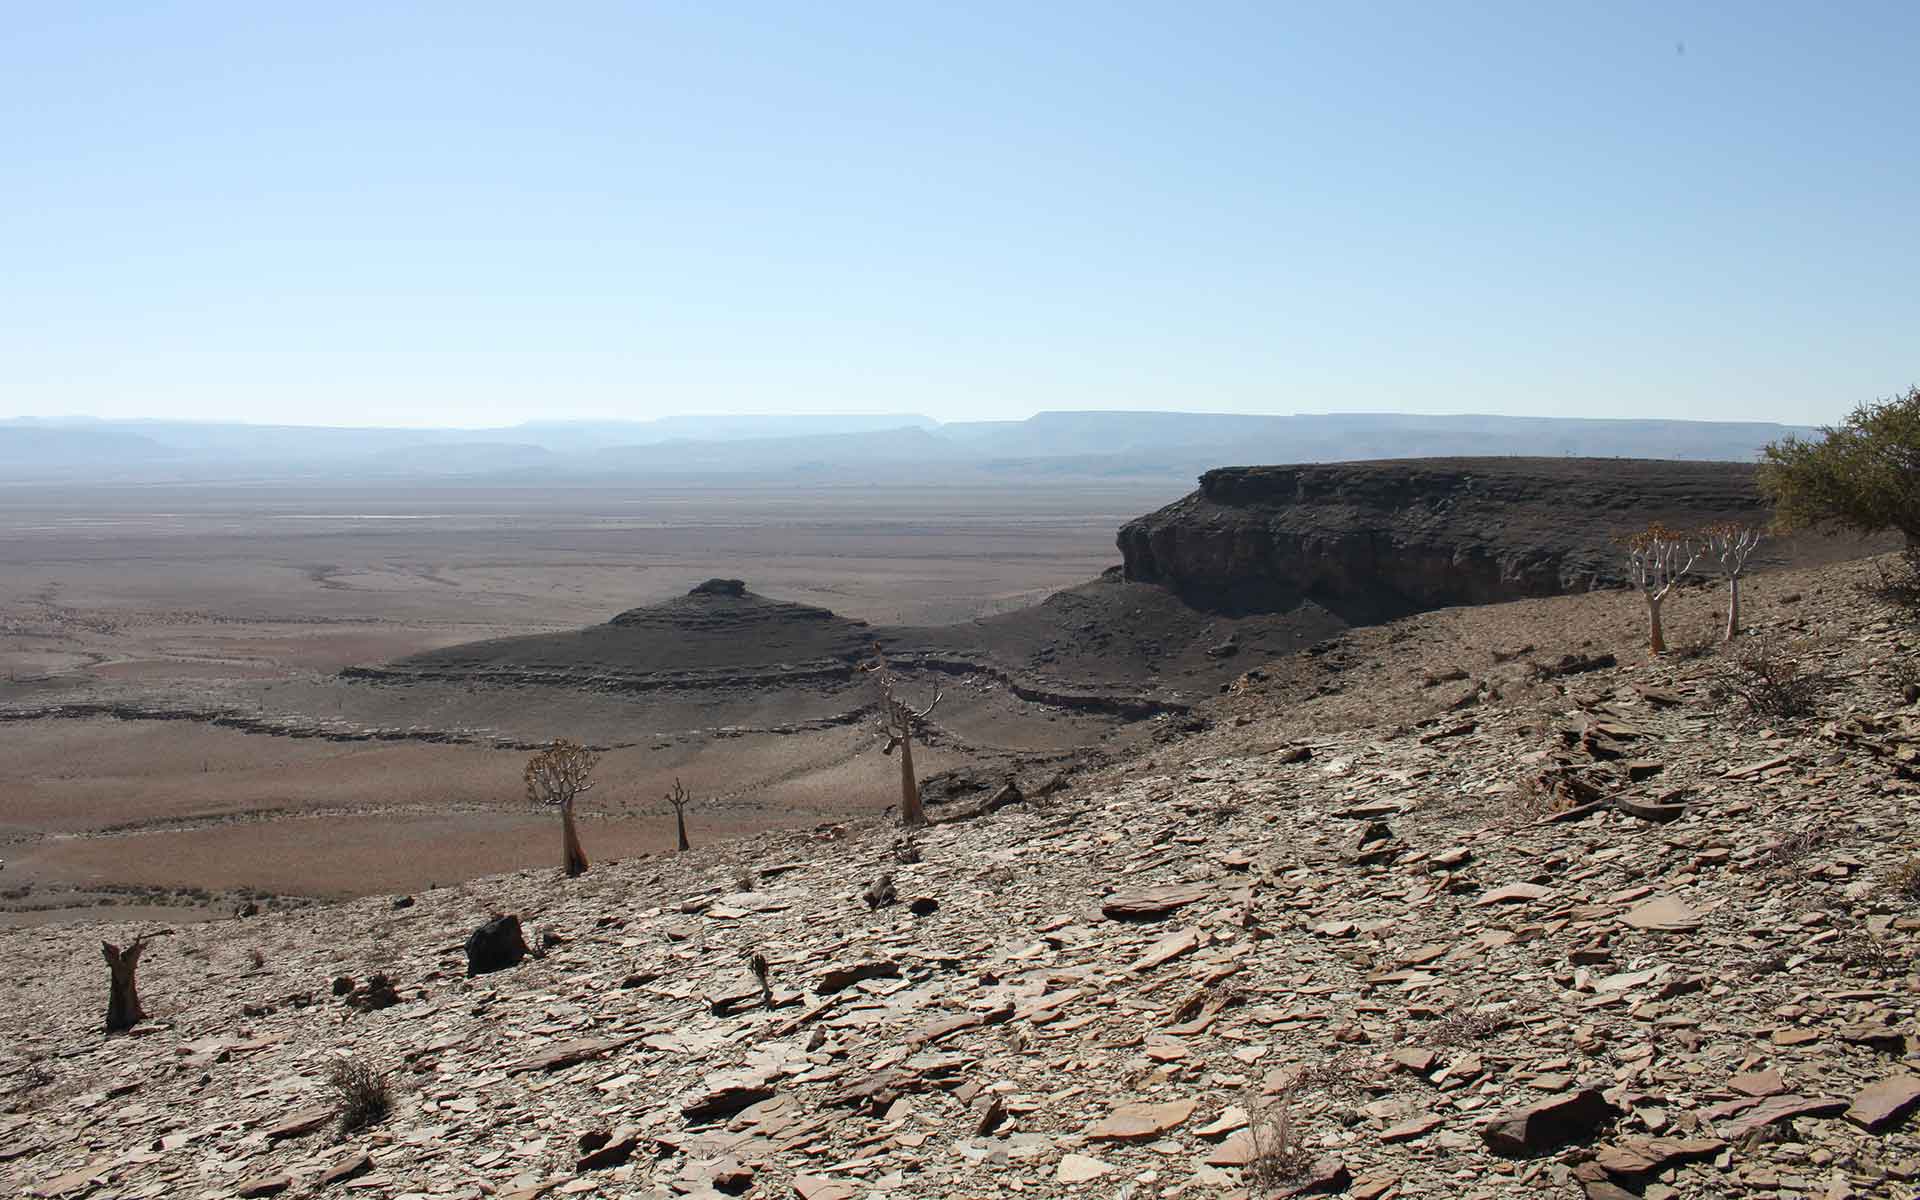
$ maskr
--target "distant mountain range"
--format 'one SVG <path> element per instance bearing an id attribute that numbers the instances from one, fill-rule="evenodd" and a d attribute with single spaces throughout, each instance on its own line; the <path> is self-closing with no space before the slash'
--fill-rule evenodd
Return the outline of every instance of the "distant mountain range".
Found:
<path id="1" fill-rule="evenodd" d="M 175 421 L 19 418 L 0 421 L 0 482 L 434 478 L 506 485 L 552 480 L 682 484 L 702 479 L 779 482 L 1113 478 L 1185 480 L 1219 466 L 1463 455 L 1518 455 L 1752 461 L 1767 442 L 1809 429 L 1768 423 L 1358 414 L 1269 416 L 1158 412 L 1044 412 L 1022 421 L 941 423 L 913 413 L 858 416 L 676 416 L 641 422 L 535 422 L 495 429 L 340 428 Z"/>

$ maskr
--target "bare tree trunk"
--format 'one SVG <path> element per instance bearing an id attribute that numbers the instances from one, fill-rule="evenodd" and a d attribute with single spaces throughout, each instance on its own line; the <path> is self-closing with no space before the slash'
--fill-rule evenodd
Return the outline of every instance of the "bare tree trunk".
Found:
<path id="1" fill-rule="evenodd" d="M 690 844 L 687 833 L 683 808 L 676 807 L 676 817 L 678 842 L 677 849 L 683 852 L 690 849 Z"/>
<path id="2" fill-rule="evenodd" d="M 137 939 L 123 950 L 103 941 L 103 952 L 110 969 L 110 993 L 106 1019 L 106 1031 L 111 1032 L 124 1031 L 147 1019 L 137 992 L 136 974 L 138 961 L 144 949 L 144 943 Z"/>
<path id="3" fill-rule="evenodd" d="M 1650 639 L 1650 653 L 1655 656 L 1665 653 L 1667 648 L 1664 637 L 1661 615 L 1663 597 L 1650 597 L 1648 599 Z"/>
<path id="4" fill-rule="evenodd" d="M 920 797 L 912 759 L 911 748 L 912 741 L 910 734 L 900 739 L 901 759 L 901 824 L 911 827 L 926 826 L 928 822 Z"/>
<path id="5" fill-rule="evenodd" d="M 563 833 L 564 872 L 568 877 L 577 876 L 588 871 L 588 862 L 578 838 L 572 802 L 569 800 L 561 805 Z"/>
<path id="6" fill-rule="evenodd" d="M 1730 593 L 1728 619 L 1725 631 L 1725 640 L 1730 642 L 1739 635 L 1740 625 L 1740 577 L 1736 575 L 1730 578 Z"/>

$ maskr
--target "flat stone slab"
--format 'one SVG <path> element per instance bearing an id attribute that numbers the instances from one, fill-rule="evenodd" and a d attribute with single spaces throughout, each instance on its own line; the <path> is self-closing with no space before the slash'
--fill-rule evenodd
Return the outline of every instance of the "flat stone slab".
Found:
<path id="1" fill-rule="evenodd" d="M 753 1105 L 773 1097 L 776 1093 L 774 1087 L 745 1083 L 726 1083 L 686 1099 L 681 1108 L 682 1115 L 691 1123 L 700 1124 L 730 1117 Z"/>
<path id="2" fill-rule="evenodd" d="M 852 1200 L 859 1195 L 860 1190 L 857 1185 L 823 1176 L 802 1174 L 795 1177 L 793 1184 L 796 1200 Z"/>
<path id="3" fill-rule="evenodd" d="M 1701 914 L 1673 896 L 1662 896 L 1645 901 L 1622 916 L 1622 921 L 1633 928 L 1650 931 L 1689 931 L 1699 928 L 1703 919 Z"/>
<path id="4" fill-rule="evenodd" d="M 271 1141 L 297 1137 L 313 1132 L 325 1126 L 333 1119 L 334 1113 L 332 1107 L 322 1106 L 299 1111 L 289 1116 L 265 1132 L 265 1136 Z"/>
<path id="5" fill-rule="evenodd" d="M 1597 1152 L 1594 1161 L 1610 1174 L 1631 1177 L 1656 1173 L 1678 1163 L 1712 1157 L 1727 1146 L 1725 1142 L 1715 1139 L 1656 1138 L 1629 1138 L 1615 1145 L 1604 1147 Z"/>
<path id="6" fill-rule="evenodd" d="M 1920 1104 L 1920 1077 L 1910 1073 L 1899 1073 L 1878 1081 L 1859 1092 L 1845 1113 L 1847 1120 L 1871 1131 L 1878 1131 L 1900 1120 Z"/>
<path id="7" fill-rule="evenodd" d="M 1134 973 L 1144 973 L 1160 966 L 1173 959 L 1197 949 L 1202 936 L 1198 930 L 1189 928 L 1163 938 L 1154 943 L 1143 956 L 1130 965 L 1129 970 Z"/>
<path id="8" fill-rule="evenodd" d="M 1768 1069 L 1735 1075 L 1728 1080 L 1729 1089 L 1750 1097 L 1761 1098 L 1785 1093 L 1788 1087 L 1779 1071 Z"/>
<path id="9" fill-rule="evenodd" d="M 1425 1115 L 1394 1126 L 1382 1132 L 1379 1136 L 1379 1140 L 1386 1143 L 1395 1143 L 1415 1140 L 1422 1137 L 1444 1123 L 1444 1118 L 1432 1115 Z"/>
<path id="10" fill-rule="evenodd" d="M 1252 1161 L 1257 1151 L 1256 1143 L 1251 1133 L 1243 1131 L 1234 1134 L 1226 1139 L 1204 1160 L 1207 1165 L 1218 1167 L 1244 1167 Z"/>
<path id="11" fill-rule="evenodd" d="M 1195 886 L 1167 886 L 1113 894 L 1102 902 L 1101 911 L 1108 919 L 1128 921 L 1155 920 L 1166 916 L 1188 905 L 1204 899 L 1212 894 L 1209 888 Z"/>
<path id="12" fill-rule="evenodd" d="M 865 961 L 833 964 L 825 969 L 815 984 L 815 993 L 821 995 L 829 995 L 866 980 L 885 978 L 898 978 L 900 974 L 899 964 L 892 960 L 878 959 Z"/>
<path id="13" fill-rule="evenodd" d="M 1529 903 L 1543 899 L 1553 894 L 1552 889 L 1529 883 L 1522 882 L 1507 885 L 1491 890 L 1475 901 L 1475 905 L 1481 907 L 1499 904 L 1518 903 Z"/>
<path id="14" fill-rule="evenodd" d="M 1796 1095 L 1780 1095 L 1763 1099 L 1741 1110 L 1738 1116 L 1723 1131 L 1728 1137 L 1736 1139 L 1756 1130 L 1778 1122 L 1807 1116 L 1822 1117 L 1839 1115 L 1849 1107 L 1848 1101 L 1832 1098 L 1812 1098 Z"/>
<path id="15" fill-rule="evenodd" d="M 1055 1177 L 1061 1182 L 1073 1184 L 1089 1182 L 1105 1175 L 1114 1169 L 1111 1165 L 1096 1159 L 1081 1154 L 1066 1154 L 1057 1166 Z"/>
<path id="16" fill-rule="evenodd" d="M 1121 1105 L 1095 1125 L 1087 1134 L 1089 1140 L 1133 1141 L 1154 1138 L 1181 1125 L 1190 1118 L 1198 1105 L 1193 1100 L 1178 1100 L 1159 1103 L 1133 1103 Z"/>
<path id="17" fill-rule="evenodd" d="M 554 1070 L 600 1057 L 627 1044 L 633 1039 L 626 1037 L 583 1039 L 554 1044 L 507 1068 L 507 1074 L 532 1073 Z"/>

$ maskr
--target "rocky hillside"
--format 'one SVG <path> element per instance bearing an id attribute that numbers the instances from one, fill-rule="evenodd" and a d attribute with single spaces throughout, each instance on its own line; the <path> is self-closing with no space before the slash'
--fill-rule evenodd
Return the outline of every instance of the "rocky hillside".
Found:
<path id="1" fill-rule="evenodd" d="M 1754 486 L 1754 467 L 1741 464 L 1616 459 L 1460 458 L 1216 469 L 1205 473 L 1195 494 L 1122 527 L 1118 539 L 1127 579 L 1164 584 L 1199 606 L 1227 611 L 1283 611 L 1313 601 L 1357 625 L 1428 609 L 1561 594 L 1620 582 L 1620 554 L 1610 539 L 1658 520 L 1683 528 L 1728 519 L 1764 525 L 1771 514 Z M 1826 561 L 1860 551 L 1853 543 L 1817 538 L 1772 541 L 1763 557 L 1776 564 Z"/>
<path id="2" fill-rule="evenodd" d="M 1749 676 L 1720 654 L 1644 662 L 1586 607 L 1626 598 L 1588 596 L 1436 614 L 1379 633 L 1435 686 L 1382 689 L 1369 707 L 1347 687 L 1285 692 L 1251 674 L 1210 708 L 1215 728 L 1075 780 L 1065 792 L 904 838 L 877 819 L 609 864 L 571 881 L 537 870 L 422 893 L 197 926 L 6 929 L 0 1187 L 31 1196 L 775 1197 L 1145 1196 L 1556 1197 L 1902 1197 L 1920 1184 L 1919 890 L 1911 860 L 1920 843 L 1917 633 L 1860 598 L 1871 564 L 1778 575 L 1756 590 L 1752 643 L 1795 664 L 1809 708 L 1753 714 Z M 102 1034 L 106 971 L 99 945 L 152 934 L 139 980 L 150 1018 L 125 1035 Z M 344 1132 L 324 1080 L 339 1060 L 387 1073 L 392 1111 Z M 471 976 L 468 935 L 498 913 L 517 916 L 537 957 Z M 1535 641 L 1578 623 L 1589 646 L 1577 656 Z M 1353 661 L 1353 679 L 1408 665 Z M 1477 685 L 1439 703 L 1450 679 Z"/>

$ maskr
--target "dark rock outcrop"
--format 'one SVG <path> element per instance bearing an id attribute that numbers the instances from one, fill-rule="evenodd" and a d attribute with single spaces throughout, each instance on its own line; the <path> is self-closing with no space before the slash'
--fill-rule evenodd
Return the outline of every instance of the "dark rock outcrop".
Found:
<path id="1" fill-rule="evenodd" d="M 1611 539 L 1660 520 L 1679 527 L 1732 519 L 1764 525 L 1770 514 L 1746 464 L 1635 460 L 1490 458 L 1413 460 L 1217 469 L 1202 475 L 1198 492 L 1122 527 L 1118 538 L 1126 579 L 1166 585 L 1196 606 L 1222 612 L 1282 612 L 1310 600 L 1354 623 L 1370 623 L 1432 608 L 1553 595 L 1621 583 L 1622 559 Z"/>
<path id="2" fill-rule="evenodd" d="M 511 968 L 530 955 L 517 914 L 493 918 L 475 930 L 466 941 L 467 973 L 469 977 Z"/>

